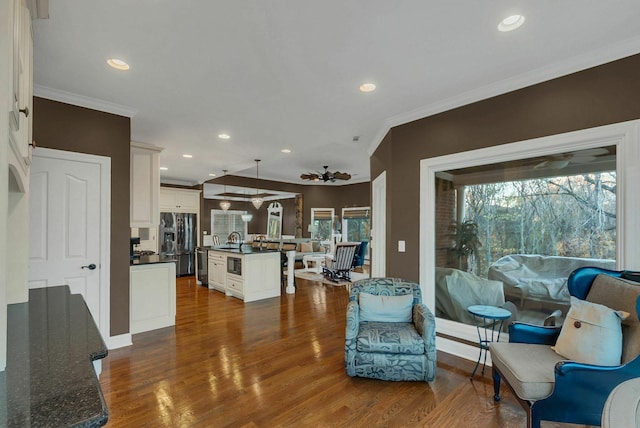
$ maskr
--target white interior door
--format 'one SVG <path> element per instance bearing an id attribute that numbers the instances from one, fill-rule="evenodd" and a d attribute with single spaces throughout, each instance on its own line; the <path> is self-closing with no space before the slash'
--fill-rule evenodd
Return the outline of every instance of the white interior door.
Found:
<path id="1" fill-rule="evenodd" d="M 371 277 L 382 277 L 386 276 L 386 171 L 384 171 L 372 182 L 372 221 L 371 234 L 372 238 L 370 243 L 371 249 Z"/>
<path id="2" fill-rule="evenodd" d="M 68 284 L 72 293 L 83 296 L 92 315 L 104 337 L 109 337 L 108 324 L 108 293 L 108 282 L 102 280 L 109 277 L 103 271 L 109 269 L 104 242 L 104 222 L 103 199 L 105 172 L 104 157 L 99 157 L 39 148 L 34 154 L 30 174 L 31 186 L 30 193 L 29 288 L 39 288 Z"/>

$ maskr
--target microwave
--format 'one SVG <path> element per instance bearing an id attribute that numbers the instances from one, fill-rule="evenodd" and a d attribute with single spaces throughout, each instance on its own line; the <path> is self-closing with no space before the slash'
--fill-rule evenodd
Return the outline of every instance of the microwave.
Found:
<path id="1" fill-rule="evenodd" d="M 227 272 L 231 274 L 234 274 L 240 276 L 242 275 L 242 259 L 238 257 L 227 257 Z"/>

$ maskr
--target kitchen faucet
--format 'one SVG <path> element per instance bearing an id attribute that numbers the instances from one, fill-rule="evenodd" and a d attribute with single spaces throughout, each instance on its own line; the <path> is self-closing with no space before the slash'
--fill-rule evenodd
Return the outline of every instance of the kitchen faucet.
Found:
<path id="1" fill-rule="evenodd" d="M 235 244 L 235 243 L 239 244 L 239 247 L 243 246 L 242 245 L 242 236 L 240 232 L 234 231 L 228 235 L 227 242 L 227 244 Z"/>

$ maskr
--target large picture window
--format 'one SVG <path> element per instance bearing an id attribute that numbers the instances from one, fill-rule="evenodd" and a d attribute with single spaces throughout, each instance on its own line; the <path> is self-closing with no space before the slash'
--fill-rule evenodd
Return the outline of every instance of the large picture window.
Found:
<path id="1" fill-rule="evenodd" d="M 566 279 L 574 269 L 585 264 L 617 269 L 640 269 L 640 249 L 634 237 L 640 232 L 640 224 L 635 220 L 640 203 L 640 197 L 633 187 L 638 178 L 637 167 L 640 162 L 640 120 L 434 158 L 421 160 L 420 201 L 420 278 L 424 301 L 438 317 L 439 349 L 476 359 L 478 350 L 469 349 L 455 338 L 471 341 L 477 340 L 477 334 L 466 309 L 473 304 L 490 304 L 498 307 L 510 302 L 513 318 L 541 323 L 558 308 L 562 318 L 566 313 Z"/>

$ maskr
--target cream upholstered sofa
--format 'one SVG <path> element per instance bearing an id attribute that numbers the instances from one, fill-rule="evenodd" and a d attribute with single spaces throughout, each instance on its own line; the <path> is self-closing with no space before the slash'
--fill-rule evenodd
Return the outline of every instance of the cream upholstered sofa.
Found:
<path id="1" fill-rule="evenodd" d="M 623 382 L 612 391 L 607 400 L 604 407 L 601 424 L 603 428 L 640 427 L 640 377 Z"/>

